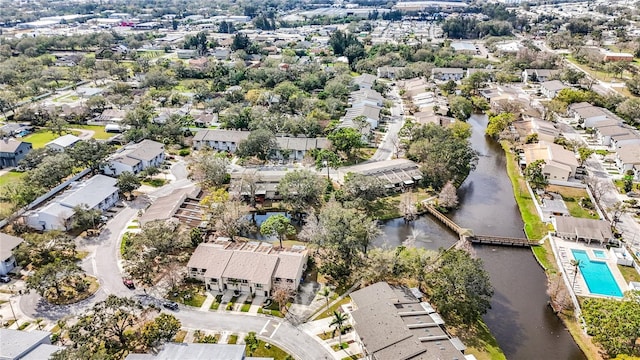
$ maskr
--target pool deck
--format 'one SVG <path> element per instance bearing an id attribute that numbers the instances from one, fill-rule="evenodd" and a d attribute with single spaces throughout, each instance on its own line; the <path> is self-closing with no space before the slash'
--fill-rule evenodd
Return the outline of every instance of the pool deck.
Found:
<path id="1" fill-rule="evenodd" d="M 561 265 L 561 270 L 566 276 L 569 282 L 569 288 L 573 282 L 575 268 L 571 264 L 571 260 L 575 260 L 571 250 L 582 250 L 586 252 L 590 260 L 602 262 L 606 263 L 618 286 L 623 293 L 629 290 L 628 285 L 617 267 L 616 259 L 612 257 L 608 250 L 604 247 L 594 243 L 590 245 L 583 242 L 568 241 L 555 237 L 550 237 L 550 239 L 554 255 Z M 591 293 L 579 269 L 578 271 L 573 291 L 576 296 L 583 296 L 605 298 L 612 298 L 612 297 L 598 294 Z M 594 250 L 599 250 L 604 251 L 606 258 L 595 257 Z M 613 297 L 618 299 L 620 297 Z"/>

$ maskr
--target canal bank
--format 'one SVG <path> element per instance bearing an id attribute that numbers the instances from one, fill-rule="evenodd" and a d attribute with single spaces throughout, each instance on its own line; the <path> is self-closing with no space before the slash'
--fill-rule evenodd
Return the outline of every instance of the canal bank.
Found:
<path id="1" fill-rule="evenodd" d="M 546 293 L 547 277 L 529 249 L 479 245 L 473 246 L 478 257 L 483 260 L 495 290 L 491 308 L 484 319 L 508 359 L 546 359 L 581 360 L 586 358 L 561 321 L 548 306 L 549 299 Z M 451 214 L 451 218 L 461 226 L 472 229 L 476 234 L 521 237 L 525 236 L 523 223 L 518 206 L 514 197 L 512 183 L 506 172 L 506 157 L 500 144 L 486 137 L 484 133 L 488 120 L 485 115 L 474 115 L 468 120 L 473 129 L 471 141 L 480 156 L 476 170 L 471 173 L 459 190 L 461 207 Z"/>

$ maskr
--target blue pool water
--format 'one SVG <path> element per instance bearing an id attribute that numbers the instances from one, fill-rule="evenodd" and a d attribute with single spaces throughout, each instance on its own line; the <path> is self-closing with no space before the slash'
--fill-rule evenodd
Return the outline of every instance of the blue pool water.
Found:
<path id="1" fill-rule="evenodd" d="M 600 295 L 622 297 L 623 295 L 606 263 L 597 261 L 590 260 L 585 250 L 571 250 L 574 258 L 580 261 L 580 270 L 587 285 L 591 293 Z"/>
<path id="2" fill-rule="evenodd" d="M 607 258 L 606 257 L 606 255 L 604 251 L 600 250 L 593 250 L 593 252 L 596 258 L 603 259 Z"/>

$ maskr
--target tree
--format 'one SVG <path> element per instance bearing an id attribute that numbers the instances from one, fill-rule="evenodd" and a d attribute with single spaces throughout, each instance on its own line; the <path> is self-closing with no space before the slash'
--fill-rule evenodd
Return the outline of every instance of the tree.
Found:
<path id="1" fill-rule="evenodd" d="M 206 187 L 218 187 L 229 182 L 230 178 L 228 171 L 229 160 L 224 153 L 215 153 L 209 150 L 203 150 L 193 158 L 190 164 L 191 174 L 192 178 L 203 183 Z"/>
<path id="2" fill-rule="evenodd" d="M 627 120 L 633 125 L 640 124 L 640 99 L 636 98 L 629 98 L 624 101 L 617 106 L 616 111 L 617 113 Z M 640 77 L 638 80 L 640 81 Z"/>
<path id="3" fill-rule="evenodd" d="M 449 105 L 451 114 L 457 119 L 461 121 L 467 121 L 471 115 L 473 111 L 473 106 L 472 102 L 464 97 L 460 96 L 454 96 L 449 99 Z"/>
<path id="4" fill-rule="evenodd" d="M 25 182 L 32 186 L 46 190 L 50 189 L 58 185 L 61 181 L 72 173 L 74 169 L 74 161 L 67 153 L 59 153 L 54 155 L 48 156 L 42 159 L 41 163 L 34 169 L 28 171 L 25 177 Z"/>
<path id="5" fill-rule="evenodd" d="M 296 231 L 289 218 L 281 214 L 277 214 L 269 217 L 261 224 L 260 229 L 260 233 L 265 236 L 277 236 L 280 243 L 280 248 L 283 248 L 283 240 L 288 236 L 295 235 Z"/>
<path id="6" fill-rule="evenodd" d="M 68 347 L 57 354 L 59 359 L 78 358 L 120 358 L 126 355 L 133 348 L 138 339 L 134 330 L 138 327 L 142 318 L 143 309 L 139 302 L 131 298 L 121 298 L 114 295 L 109 295 L 106 300 L 96 303 L 90 312 L 81 316 L 78 322 L 69 329 L 69 338 L 75 344 Z"/>
<path id="7" fill-rule="evenodd" d="M 54 299 L 58 298 L 62 295 L 61 290 L 66 286 L 72 285 L 83 273 L 77 264 L 70 260 L 62 260 L 49 263 L 37 269 L 26 281 L 27 288 L 35 290 L 39 294 L 47 300 L 51 291 L 53 290 Z"/>
<path id="8" fill-rule="evenodd" d="M 582 264 L 581 260 L 577 259 L 572 259 L 570 262 L 570 264 L 573 268 L 574 276 L 573 275 L 572 286 L 571 284 L 572 291 L 575 287 L 575 283 L 577 278 L 578 270 Z"/>
<path id="9" fill-rule="evenodd" d="M 25 241 L 14 251 L 18 263 L 24 266 L 31 265 L 36 268 L 40 268 L 56 261 L 75 261 L 75 241 L 60 231 L 49 231 L 42 234 L 33 233 L 23 235 Z"/>
<path id="10" fill-rule="evenodd" d="M 477 94 L 479 89 L 485 86 L 485 83 L 490 79 L 490 74 L 486 72 L 482 71 L 478 71 L 473 73 L 466 78 L 463 82 L 471 89 L 471 94 Z"/>
<path id="11" fill-rule="evenodd" d="M 101 210 L 97 209 L 90 209 L 86 204 L 81 204 L 73 207 L 74 213 L 72 219 L 72 229 L 80 231 L 84 231 L 88 229 L 95 229 L 97 224 L 100 224 L 101 220 L 102 214 Z"/>
<path id="12" fill-rule="evenodd" d="M 134 174 L 128 171 L 125 171 L 120 174 L 117 179 L 116 185 L 118 188 L 120 193 L 125 194 L 129 197 L 133 191 L 140 187 L 141 183 L 138 177 Z"/>
<path id="13" fill-rule="evenodd" d="M 329 305 L 328 301 L 330 294 L 331 296 L 331 291 L 328 287 L 324 287 L 318 294 L 325 298 L 326 306 L 327 310 L 329 307 Z"/>
<path id="14" fill-rule="evenodd" d="M 458 207 L 458 198 L 456 189 L 452 182 L 448 181 L 445 185 L 440 192 L 438 196 L 438 205 L 443 208 L 448 209 L 452 209 Z"/>
<path id="15" fill-rule="evenodd" d="M 529 183 L 532 189 L 537 190 L 542 190 L 546 188 L 549 183 L 546 177 L 543 172 L 543 169 L 545 164 L 545 160 L 536 160 L 525 167 L 524 174 L 526 179 Z"/>
<path id="16" fill-rule="evenodd" d="M 252 356 L 255 351 L 258 347 L 259 343 L 255 332 L 250 332 L 245 336 L 244 341 L 247 347 L 249 354 L 249 356 Z"/>
<path id="17" fill-rule="evenodd" d="M 237 154 L 241 157 L 249 157 L 254 156 L 263 161 L 265 161 L 273 156 L 278 149 L 278 145 L 274 133 L 266 129 L 258 129 L 251 132 L 246 140 L 239 141 Z"/>
<path id="18" fill-rule="evenodd" d="M 278 303 L 280 312 L 283 312 L 285 309 L 287 304 L 294 294 L 292 289 L 288 287 L 280 285 L 276 285 L 273 291 L 272 296 L 273 300 Z"/>
<path id="19" fill-rule="evenodd" d="M 580 166 L 583 166 L 586 161 L 595 151 L 585 146 L 580 146 L 577 150 L 579 158 L 579 162 Z"/>
<path id="20" fill-rule="evenodd" d="M 327 136 L 335 150 L 344 152 L 348 159 L 352 157 L 352 151 L 359 148 L 363 146 L 362 135 L 359 131 L 353 128 L 345 127 L 335 130 Z"/>
<path id="21" fill-rule="evenodd" d="M 478 154 L 471 146 L 469 140 L 456 137 L 451 129 L 431 124 L 421 126 L 417 126 L 410 130 L 408 136 L 411 140 L 407 158 L 420 163 L 423 176 L 422 184 L 432 187 L 437 190 L 441 189 L 448 181 L 452 180 L 455 186 L 460 186 L 469 173 L 474 170 L 478 159 Z"/>
<path id="22" fill-rule="evenodd" d="M 47 127 L 49 131 L 60 136 L 67 132 L 67 130 L 69 127 L 69 123 L 65 120 L 62 118 L 58 116 L 53 116 L 46 124 Z"/>
<path id="23" fill-rule="evenodd" d="M 283 198 L 283 202 L 288 206 L 295 215 L 301 215 L 307 208 L 318 205 L 324 189 L 323 183 L 316 173 L 308 170 L 294 170 L 286 173 L 277 186 L 277 190 Z"/>
<path id="24" fill-rule="evenodd" d="M 247 36 L 247 35 L 240 33 L 238 33 L 234 36 L 231 48 L 234 51 L 240 50 L 244 50 L 248 49 L 251 45 L 251 42 Z"/>
<path id="25" fill-rule="evenodd" d="M 143 327 L 141 335 L 145 345 L 149 348 L 154 348 L 163 343 L 171 340 L 177 334 L 181 327 L 181 323 L 174 315 L 162 313 L 152 321 L 147 322 Z"/>
<path id="26" fill-rule="evenodd" d="M 229 199 L 228 194 L 224 189 L 219 189 L 212 194 L 206 197 L 202 200 L 202 204 L 207 207 L 206 216 L 210 218 L 209 224 L 220 236 L 227 236 L 233 241 L 236 236 L 243 232 L 251 229 L 252 225 L 250 221 L 247 217 L 249 210 L 246 205 L 235 199 Z"/>
<path id="27" fill-rule="evenodd" d="M 310 242 L 322 249 L 319 253 L 319 259 L 321 260 L 320 271 L 337 283 L 341 284 L 347 282 L 352 272 L 361 262 L 371 243 L 380 233 L 377 223 L 356 209 L 343 208 L 340 204 L 331 201 L 321 209 L 317 219 L 310 215 L 298 237 Z"/>
<path id="28" fill-rule="evenodd" d="M 504 130 L 508 128 L 515 119 L 515 115 L 512 113 L 504 112 L 497 115 L 489 117 L 489 122 L 485 131 L 486 134 L 496 139 Z"/>
<path id="29" fill-rule="evenodd" d="M 342 333 L 343 328 L 348 319 L 348 315 L 344 313 L 336 311 L 334 311 L 333 317 L 330 326 L 335 328 L 338 332 L 339 340 L 339 347 L 342 348 L 342 343 L 341 339 Z"/>
<path id="30" fill-rule="evenodd" d="M 341 188 L 341 192 L 343 195 L 343 200 L 345 200 L 355 207 L 370 213 L 374 210 L 375 204 L 378 199 L 386 194 L 387 190 L 383 181 L 375 176 L 368 176 L 357 173 L 348 173 L 344 179 L 344 184 Z"/>
<path id="31" fill-rule="evenodd" d="M 640 336 L 640 292 L 636 291 L 631 291 L 626 293 L 622 301 L 614 299 L 594 298 L 589 298 L 584 301 L 582 307 L 583 317 L 587 326 L 587 333 L 593 337 L 594 341 L 600 345 L 607 353 L 612 358 L 620 354 L 625 354 L 631 356 L 640 356 L 640 348 L 637 344 L 637 340 Z"/>
<path id="32" fill-rule="evenodd" d="M 609 211 L 607 212 L 612 213 L 611 226 L 616 226 L 617 222 L 620 220 L 620 216 L 627 210 L 627 204 L 620 201 L 618 201 L 606 210 Z"/>
<path id="33" fill-rule="evenodd" d="M 473 323 L 490 309 L 490 301 L 494 291 L 490 283 L 489 276 L 483 266 L 482 260 L 472 258 L 470 254 L 464 250 L 452 249 L 442 253 L 437 267 L 430 273 L 426 275 L 429 298 L 437 307 L 438 312 L 445 318 L 448 323 L 455 324 L 463 323 L 469 325 Z"/>
<path id="34" fill-rule="evenodd" d="M 99 142 L 94 139 L 86 141 L 81 141 L 77 143 L 71 148 L 67 150 L 67 151 L 78 167 L 83 167 L 91 169 L 94 173 L 99 169 L 106 164 L 106 158 L 113 152 L 114 147 L 104 142 Z"/>
<path id="35" fill-rule="evenodd" d="M 625 82 L 627 88 L 633 95 L 640 96 L 640 75 L 634 75 L 633 77 Z"/>
<path id="36" fill-rule="evenodd" d="M 599 178 L 594 176 L 589 176 L 584 179 L 585 183 L 590 189 L 594 199 L 598 204 L 602 197 L 608 190 L 605 180 Z"/>

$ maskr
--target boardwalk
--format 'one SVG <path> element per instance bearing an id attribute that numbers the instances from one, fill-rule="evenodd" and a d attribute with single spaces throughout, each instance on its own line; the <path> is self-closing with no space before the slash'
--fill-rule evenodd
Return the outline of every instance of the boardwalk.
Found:
<path id="1" fill-rule="evenodd" d="M 487 244 L 509 246 L 514 246 L 527 247 L 531 246 L 531 242 L 527 239 L 523 238 L 515 238 L 505 237 L 491 236 L 479 235 L 475 235 L 469 239 L 472 243 L 483 244 Z"/>
<path id="2" fill-rule="evenodd" d="M 527 238 L 516 238 L 495 236 L 479 235 L 475 235 L 470 229 L 466 229 L 461 227 L 438 210 L 432 205 L 427 203 L 423 203 L 427 212 L 432 215 L 442 223 L 460 236 L 460 238 L 478 244 L 485 244 L 509 246 L 527 247 L 532 245 Z"/>

